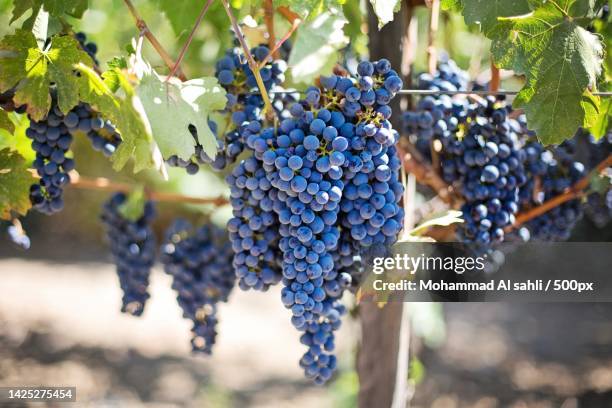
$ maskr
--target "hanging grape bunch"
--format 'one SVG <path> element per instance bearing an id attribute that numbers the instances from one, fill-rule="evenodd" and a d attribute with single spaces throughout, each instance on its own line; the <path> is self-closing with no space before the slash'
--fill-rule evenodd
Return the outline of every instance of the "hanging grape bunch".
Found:
<path id="1" fill-rule="evenodd" d="M 108 242 L 110 246 L 120 284 L 123 294 L 121 311 L 139 317 L 143 312 L 145 304 L 149 296 L 148 290 L 150 273 L 155 261 L 156 243 L 155 236 L 151 224 L 155 216 L 155 210 L 152 202 L 146 202 L 143 208 L 141 216 L 134 220 L 128 218 L 121 212 L 121 207 L 126 204 L 127 196 L 123 193 L 116 193 L 104 204 L 101 219 L 106 229 Z"/>
<path id="2" fill-rule="evenodd" d="M 178 218 L 167 231 L 165 241 L 161 249 L 161 261 L 166 272 L 172 276 L 172 287 L 177 293 L 177 299 L 185 317 L 193 322 L 191 343 L 193 351 L 210 354 L 216 338 L 217 312 L 217 303 L 226 302 L 235 284 L 235 277 L 231 262 L 232 251 L 225 231 L 212 225 L 205 225 L 196 229 L 187 221 Z"/>

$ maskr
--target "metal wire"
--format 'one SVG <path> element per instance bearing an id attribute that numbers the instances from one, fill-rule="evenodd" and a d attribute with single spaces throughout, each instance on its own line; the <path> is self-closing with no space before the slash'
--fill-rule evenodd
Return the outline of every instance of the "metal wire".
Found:
<path id="1" fill-rule="evenodd" d="M 425 90 L 415 89 L 402 89 L 396 93 L 402 95 L 451 95 L 449 96 L 458 95 L 477 95 L 481 96 L 496 95 L 513 96 L 517 95 L 520 91 L 502 91 L 504 90 L 496 91 L 482 90 L 460 91 Z M 271 90 L 269 94 L 298 94 L 302 95 L 306 92 L 295 90 Z M 591 95 L 605 97 L 612 97 L 612 92 L 593 92 Z M 261 93 L 256 92 L 244 93 L 242 94 L 251 94 L 256 95 Z"/>

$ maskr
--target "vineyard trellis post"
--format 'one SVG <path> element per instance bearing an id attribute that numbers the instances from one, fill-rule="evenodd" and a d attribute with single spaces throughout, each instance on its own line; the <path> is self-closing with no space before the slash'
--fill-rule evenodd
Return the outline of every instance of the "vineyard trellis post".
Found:
<path id="1" fill-rule="evenodd" d="M 364 301 L 359 306 L 359 317 L 361 328 L 361 338 L 357 355 L 357 370 L 359 378 L 359 388 L 358 403 L 360 408 L 377 407 L 391 407 L 394 402 L 394 395 L 398 365 L 397 355 L 400 349 L 400 330 L 402 326 L 402 316 L 404 304 L 400 302 L 391 302 L 381 308 L 377 303 L 370 301 Z M 377 29 L 378 20 L 370 8 L 368 15 L 370 60 L 376 60 L 382 58 L 386 58 L 390 61 L 392 66 L 400 67 L 402 62 L 402 39 L 406 31 L 407 22 L 404 13 L 397 13 L 394 17 L 394 21 L 388 24 L 380 30 Z M 400 101 L 397 97 L 391 106 L 395 113 L 400 111 Z M 391 122 L 398 122 L 399 114 L 392 117 Z M 395 128 L 399 128 L 399 123 L 393 123 Z"/>

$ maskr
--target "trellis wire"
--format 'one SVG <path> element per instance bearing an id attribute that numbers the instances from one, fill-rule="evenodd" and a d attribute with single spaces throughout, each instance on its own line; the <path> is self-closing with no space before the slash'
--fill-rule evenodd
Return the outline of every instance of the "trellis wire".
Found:
<path id="1" fill-rule="evenodd" d="M 515 96 L 521 92 L 519 91 L 508 91 L 500 90 L 496 91 L 484 90 L 460 91 L 427 90 L 413 89 L 402 89 L 396 93 L 402 95 L 432 95 L 436 96 L 441 95 L 447 95 L 451 96 L 458 95 L 474 95 L 485 96 L 492 95 Z M 272 94 L 296 94 L 305 95 L 305 92 L 296 90 L 274 90 L 269 93 Z M 592 95 L 597 96 L 608 97 L 612 97 L 612 92 L 593 92 Z M 255 91 L 253 92 L 249 92 L 239 93 L 242 95 L 257 95 L 261 93 Z"/>

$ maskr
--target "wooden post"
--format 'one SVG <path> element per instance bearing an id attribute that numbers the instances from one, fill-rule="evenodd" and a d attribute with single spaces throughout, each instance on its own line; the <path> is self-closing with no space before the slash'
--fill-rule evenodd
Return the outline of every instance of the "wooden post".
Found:
<path id="1" fill-rule="evenodd" d="M 384 308 L 380 308 L 376 303 L 365 301 L 359 305 L 359 316 L 361 324 L 361 339 L 357 356 L 357 369 L 360 384 L 358 402 L 360 408 L 370 408 L 374 407 L 387 408 L 397 404 L 397 398 L 394 402 L 394 397 L 398 364 L 398 352 L 400 348 L 400 330 L 402 321 L 403 303 L 394 302 L 386 304 Z M 406 21 L 404 13 L 395 13 L 394 21 L 388 24 L 379 31 L 377 27 L 378 22 L 369 4 L 369 10 L 368 17 L 370 60 L 374 61 L 381 58 L 387 58 L 399 73 L 402 62 L 402 39 L 405 34 Z M 400 109 L 399 98 L 395 99 L 391 106 L 394 112 L 391 121 L 396 128 L 400 126 Z"/>

